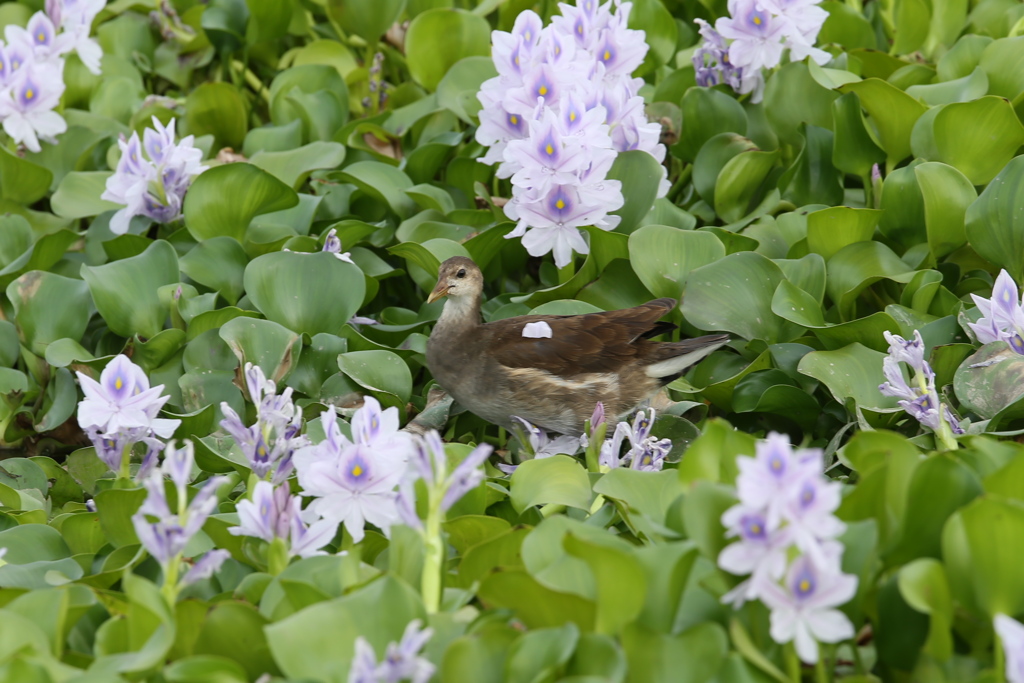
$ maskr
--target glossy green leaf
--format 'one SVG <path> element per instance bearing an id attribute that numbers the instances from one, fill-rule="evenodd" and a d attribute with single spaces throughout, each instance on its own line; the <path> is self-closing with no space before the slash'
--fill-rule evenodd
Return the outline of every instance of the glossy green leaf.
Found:
<path id="1" fill-rule="evenodd" d="M 1024 385 L 1021 380 L 1024 369 L 1024 357 L 1016 353 L 1004 342 L 994 342 L 984 346 L 966 359 L 957 369 L 954 378 L 954 389 L 962 406 L 984 418 L 991 418 L 1004 409 L 1017 402 L 1024 394 Z"/>
<path id="2" fill-rule="evenodd" d="M 511 479 L 510 499 L 514 507 L 520 512 L 530 507 L 538 505 L 557 504 L 589 510 L 591 498 L 591 488 L 586 472 L 575 459 L 560 455 L 547 458 L 529 460 L 518 466 Z"/>
<path id="3" fill-rule="evenodd" d="M 844 93 L 851 92 L 856 93 L 875 125 L 878 133 L 879 144 L 886 153 L 890 162 L 900 161 L 911 154 L 911 129 L 926 109 L 923 104 L 887 82 L 876 78 L 868 78 L 863 81 L 846 84 L 839 89 Z"/>
<path id="4" fill-rule="evenodd" d="M 722 259 L 725 255 L 725 248 L 717 237 L 707 232 L 678 229 L 662 225 L 645 225 L 631 234 L 628 241 L 630 261 L 637 275 L 649 291 L 656 297 L 670 297 L 680 300 L 690 272 L 695 269 Z"/>
<path id="5" fill-rule="evenodd" d="M 311 335 L 323 332 L 336 335 L 345 323 L 354 315 L 362 303 L 365 289 L 365 281 L 359 268 L 328 253 L 273 252 L 254 259 L 245 269 L 244 278 L 245 289 L 253 304 L 269 319 L 297 332 Z"/>
<path id="6" fill-rule="evenodd" d="M 374 2 L 370 0 L 358 0 L 354 2 L 347 0 L 330 0 L 327 4 L 328 14 L 337 21 L 344 31 L 360 37 L 365 41 L 375 43 L 400 16 L 406 5 L 406 0 L 387 0 L 383 2 Z"/>
<path id="7" fill-rule="evenodd" d="M 875 409 L 890 409 L 896 407 L 896 398 L 883 396 L 877 388 L 884 380 L 882 374 L 882 360 L 886 354 L 868 348 L 858 343 L 854 343 L 844 348 L 831 351 L 816 351 L 806 354 L 801 360 L 798 367 L 799 372 L 822 382 L 841 404 L 851 397 L 861 407 Z"/>
<path id="8" fill-rule="evenodd" d="M 1024 224 L 1018 219 L 1024 209 L 1024 157 L 1019 157 L 1010 161 L 968 208 L 965 217 L 967 239 L 978 254 L 995 264 L 1007 269 L 1017 282 L 1024 277 Z"/>
<path id="9" fill-rule="evenodd" d="M 250 158 L 252 164 L 268 172 L 285 184 L 297 190 L 305 183 L 312 171 L 322 169 L 335 169 L 345 160 L 345 146 L 335 142 L 314 141 L 307 145 L 286 151 L 261 151 Z"/>
<path id="10" fill-rule="evenodd" d="M 731 133 L 742 136 L 747 133 L 747 116 L 742 107 L 734 98 L 716 89 L 699 87 L 692 87 L 682 96 L 681 105 L 683 123 L 679 141 L 672 150 L 675 154 L 688 161 L 694 161 L 699 151 L 707 141 L 721 133 Z"/>
<path id="11" fill-rule="evenodd" d="M 854 92 L 848 92 L 833 102 L 833 114 L 835 125 L 835 133 L 832 160 L 836 167 L 844 172 L 864 177 L 868 176 L 873 165 L 883 163 L 885 159 L 885 153 L 874 141 L 866 126 L 862 112 L 859 97 Z"/>
<path id="12" fill-rule="evenodd" d="M 233 84 L 221 82 L 219 83 L 203 83 L 189 93 L 186 103 L 186 122 L 189 132 L 197 136 L 210 134 L 214 136 L 217 148 L 228 146 L 241 149 L 248 127 L 248 114 L 246 102 L 239 90 Z"/>
<path id="13" fill-rule="evenodd" d="M 41 357 L 51 343 L 62 338 L 80 339 L 84 333 L 92 312 L 92 302 L 88 287 L 85 282 L 42 271 L 30 271 L 7 286 L 7 295 L 13 305 L 20 332 L 30 350 Z"/>
<path id="14" fill-rule="evenodd" d="M 405 35 L 405 49 L 411 76 L 427 90 L 435 90 L 449 68 L 464 58 L 472 56 L 485 56 L 489 53 L 490 29 L 485 19 L 463 9 L 432 9 L 417 15 L 410 24 Z"/>
<path id="15" fill-rule="evenodd" d="M 337 363 L 342 372 L 363 388 L 373 393 L 386 404 L 402 407 L 407 403 L 412 393 L 412 377 L 408 365 L 395 353 L 384 350 L 367 350 L 365 351 L 352 351 L 339 355 Z"/>
<path id="16" fill-rule="evenodd" d="M 295 205 L 298 200 L 294 192 L 287 186 L 269 174 L 250 164 L 236 163 L 212 168 L 200 175 L 193 183 L 186 195 L 183 209 L 186 226 L 193 237 L 199 241 L 218 236 L 228 236 L 242 243 L 250 222 L 255 216 L 288 208 Z"/>
<path id="17" fill-rule="evenodd" d="M 234 354 L 240 367 L 244 367 L 245 363 L 252 363 L 261 367 L 266 377 L 278 382 L 287 377 L 298 361 L 301 348 L 301 336 L 290 330 L 272 321 L 243 317 L 237 317 L 223 323 L 217 333 Z M 193 347 L 201 341 L 198 337 L 189 346 Z M 212 330 L 207 333 L 213 335 Z"/>
<path id="18" fill-rule="evenodd" d="M 229 304 L 235 305 L 243 292 L 243 276 L 248 259 L 240 244 L 232 237 L 220 236 L 207 239 L 198 244 L 180 259 L 180 268 L 183 273 L 196 282 L 217 291 Z"/>
<path id="19" fill-rule="evenodd" d="M 977 198 L 977 194 L 970 180 L 954 167 L 945 164 L 928 162 L 915 167 L 914 171 L 919 184 L 924 202 L 925 219 L 929 245 L 934 257 L 938 259 L 948 254 L 961 246 L 967 241 L 964 218 L 968 207 Z"/>
<path id="20" fill-rule="evenodd" d="M 623 195 L 625 202 L 621 208 L 610 213 L 622 218 L 616 230 L 622 233 L 629 233 L 636 229 L 652 207 L 658 192 L 659 183 L 664 179 L 665 170 L 650 154 L 637 150 L 631 150 L 618 154 L 607 174 L 607 178 L 621 181 Z"/>
<path id="21" fill-rule="evenodd" d="M 43 197 L 48 191 L 54 176 L 50 170 L 27 159 L 19 157 L 5 149 L 0 152 L 0 196 L 26 205 L 31 205 Z"/>
<path id="22" fill-rule="evenodd" d="M 755 207 L 764 183 L 779 157 L 779 151 L 774 152 L 748 151 L 738 154 L 727 162 L 719 173 L 715 186 L 714 205 L 716 213 L 726 222 L 735 222 L 747 215 Z"/>
<path id="23" fill-rule="evenodd" d="M 953 605 L 948 582 L 942 563 L 934 559 L 925 558 L 914 561 L 903 567 L 900 571 L 898 579 L 900 591 L 905 601 L 916 610 L 930 616 L 929 636 L 926 647 L 931 655 L 941 662 L 947 660 L 953 652 L 953 644 L 951 631 L 953 618 Z"/>
<path id="24" fill-rule="evenodd" d="M 180 277 L 177 256 L 174 249 L 168 242 L 161 240 L 155 242 L 140 255 L 99 266 L 83 266 L 81 270 L 82 276 L 88 286 L 97 310 L 113 332 L 124 337 L 134 336 L 153 337 L 163 328 L 169 312 L 168 303 L 161 300 L 157 293 L 158 287 L 177 283 Z"/>
<path id="25" fill-rule="evenodd" d="M 870 209 L 856 209 L 840 206 L 809 213 L 807 219 L 807 245 L 809 250 L 820 255 L 827 260 L 844 247 L 850 244 L 871 240 L 881 212 Z"/>

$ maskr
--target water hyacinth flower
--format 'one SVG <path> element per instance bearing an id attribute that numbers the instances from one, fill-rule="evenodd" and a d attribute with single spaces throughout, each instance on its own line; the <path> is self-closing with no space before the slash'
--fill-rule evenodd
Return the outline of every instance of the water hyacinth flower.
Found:
<path id="1" fill-rule="evenodd" d="M 319 517 L 343 525 L 356 543 L 364 537 L 366 523 L 376 525 L 386 536 L 391 526 L 400 521 L 395 489 L 403 475 L 409 455 L 408 442 L 387 433 L 383 420 L 364 405 L 353 418 L 353 434 L 362 433 L 354 444 L 340 432 L 333 407 L 322 413 L 321 420 L 326 438 L 318 444 L 304 447 L 296 451 L 294 460 L 299 482 L 304 494 L 315 498 L 303 515 L 308 519 Z M 356 415 L 360 421 L 360 429 L 356 427 Z"/>
<path id="2" fill-rule="evenodd" d="M 852 624 L 836 607 L 850 600 L 856 592 L 857 577 L 841 573 L 839 566 L 844 547 L 836 539 L 846 527 L 834 514 L 840 503 L 840 485 L 823 476 L 821 454 L 819 449 L 794 450 L 785 436 L 771 432 L 766 439 L 758 442 L 754 457 L 738 456 L 737 504 L 724 512 L 721 520 L 726 529 L 726 537 L 737 540 L 720 551 L 717 562 L 719 567 L 735 575 L 749 577 L 723 596 L 722 601 L 738 608 L 748 600 L 760 600 L 771 609 L 771 636 L 778 643 L 795 642 L 797 654 L 805 662 L 817 661 L 817 642 L 836 642 L 853 636 Z"/>
<path id="3" fill-rule="evenodd" d="M 520 424 L 515 426 L 515 431 L 520 443 L 534 459 L 550 457 L 559 454 L 574 455 L 579 451 L 580 443 L 578 437 L 566 436 L 560 436 L 550 437 L 545 431 L 525 420 L 516 416 L 512 417 Z"/>
<path id="4" fill-rule="evenodd" d="M 483 106 L 475 139 L 490 149 L 478 161 L 489 164 L 498 163 L 497 177 L 512 178 L 513 196 L 504 208 L 507 216 L 518 224 L 506 237 L 523 239 L 524 247 L 535 257 L 552 252 L 559 268 L 571 263 L 572 253 L 589 253 L 579 228 L 589 226 L 612 231 L 620 219 L 610 214 L 624 205 L 620 182 L 606 177 L 618 152 L 639 149 L 662 161 L 666 150 L 660 142 L 661 124 L 647 120 L 643 98 L 637 94 L 643 81 L 630 75 L 642 63 L 648 49 L 643 32 L 627 28 L 631 4 L 579 0 L 575 6 L 560 4 L 561 13 L 547 27 L 533 10 L 520 13 L 511 32 L 492 32 L 492 56 L 499 75 L 482 84 L 478 97 Z M 664 196 L 669 188 L 664 172 L 658 194 Z"/>
<path id="5" fill-rule="evenodd" d="M 1024 683 L 1024 625 L 1010 617 L 1003 614 L 997 614 L 994 619 L 994 627 L 997 635 L 1001 642 L 1005 659 L 1005 675 L 1007 683 Z"/>
<path id="6" fill-rule="evenodd" d="M 140 478 L 146 475 L 148 469 L 155 461 L 156 453 L 164 448 L 160 439 L 170 438 L 180 424 L 180 420 L 157 418 L 158 413 L 170 397 L 162 395 L 163 385 L 151 387 L 145 372 L 122 353 L 110 361 L 101 373 L 99 383 L 81 372 L 76 373 L 84 394 L 83 400 L 78 404 L 77 419 L 95 447 L 98 456 L 113 470 L 126 478 L 131 450 L 136 443 L 145 443 L 148 449 L 143 468 L 139 473 Z"/>
<path id="7" fill-rule="evenodd" d="M 245 456 L 254 475 L 259 479 L 272 478 L 274 484 L 284 482 L 294 469 L 292 458 L 296 450 L 309 444 L 308 439 L 298 433 L 302 426 L 302 414 L 292 400 L 292 388 L 288 387 L 279 395 L 276 391 L 276 383 L 266 378 L 260 366 L 247 362 L 244 367 L 244 375 L 249 396 L 257 408 L 257 422 L 247 427 L 236 412 L 225 402 L 221 402 L 221 410 L 224 416 L 220 426 L 233 437 Z"/>
<path id="8" fill-rule="evenodd" d="M 420 652 L 433 635 L 432 628 L 421 628 L 421 622 L 417 619 L 408 624 L 400 641 L 389 643 L 383 658 L 378 665 L 373 648 L 367 640 L 360 635 L 355 642 L 355 655 L 349 672 L 348 683 L 397 683 L 401 681 L 409 681 L 413 683 L 427 683 L 433 675 L 436 667 L 428 660 L 420 656 Z"/>
<path id="9" fill-rule="evenodd" d="M 848 617 L 836 608 L 851 600 L 856 593 L 858 580 L 855 576 L 841 573 L 838 555 L 834 555 L 821 565 L 805 555 L 794 561 L 787 572 L 782 585 L 763 576 L 755 576 L 756 591 L 763 603 L 771 609 L 770 636 L 778 643 L 794 642 L 797 654 L 803 662 L 816 662 L 818 658 L 818 642 L 838 642 L 854 637 L 854 628 Z"/>
<path id="10" fill-rule="evenodd" d="M 188 136 L 175 143 L 175 119 L 165 127 L 154 115 L 152 128 L 146 128 L 142 142 L 135 132 L 130 138 L 118 140 L 122 153 L 114 174 L 107 179 L 106 188 L 100 198 L 125 206 L 111 217 L 110 230 L 117 235 L 126 233 L 132 217 L 142 215 L 162 224 L 180 219 L 184 196 L 194 178 L 209 168 L 201 164 L 202 151 L 193 146 L 194 136 Z"/>
<path id="11" fill-rule="evenodd" d="M 1018 286 L 1004 268 L 995 280 L 991 299 L 986 299 L 973 294 L 971 295 L 982 316 L 976 323 L 967 323 L 982 344 L 998 341 L 1005 341 L 1015 353 L 1024 355 L 1024 301 L 1018 292 Z"/>
<path id="12" fill-rule="evenodd" d="M 728 4 L 729 16 L 719 17 L 714 26 L 701 19 L 696 19 L 702 40 L 693 57 L 698 85 L 709 86 L 725 83 L 741 94 L 751 94 L 751 100 L 755 103 L 762 101 L 765 82 L 764 72 L 779 65 L 787 49 L 791 61 L 801 61 L 808 57 L 820 64 L 827 63 L 832 56 L 813 46 L 828 13 L 818 6 L 821 0 L 730 0 Z"/>
<path id="13" fill-rule="evenodd" d="M 183 587 L 212 575 L 230 554 L 225 550 L 213 550 L 208 552 L 183 575 L 179 576 L 183 552 L 187 544 L 203 525 L 217 507 L 216 490 L 227 478 L 220 476 L 209 478 L 189 503 L 187 486 L 194 461 L 194 451 L 191 442 L 186 441 L 181 448 L 168 445 L 164 462 L 160 468 L 154 468 L 144 480 L 147 496 L 141 507 L 132 517 L 132 522 L 140 542 L 150 555 L 162 565 L 164 576 L 163 591 L 169 602 L 173 602 L 177 594 Z M 167 499 L 164 484 L 164 474 L 170 476 L 176 488 L 177 507 L 172 512 Z"/>
<path id="14" fill-rule="evenodd" d="M 5 132 L 18 144 L 22 144 L 32 152 L 41 152 L 40 139 L 52 143 L 56 141 L 56 136 L 66 131 L 67 125 L 63 117 L 53 110 L 59 103 L 65 88 L 63 80 L 63 65 L 44 62 L 30 62 L 21 66 L 11 75 L 9 87 L 0 91 L 0 114 Z"/>
<path id="15" fill-rule="evenodd" d="M 292 556 L 307 557 L 324 554 L 320 549 L 333 539 L 338 523 L 320 519 L 308 524 L 302 520 L 301 497 L 292 495 L 287 485 L 276 486 L 266 481 L 258 481 L 254 487 L 251 500 L 240 500 L 236 506 L 241 525 L 229 529 L 230 534 L 259 538 L 271 544 L 277 542 L 282 546 L 283 566 Z M 278 573 L 283 567 L 273 567 L 272 575 Z"/>
<path id="16" fill-rule="evenodd" d="M 103 55 L 102 49 L 96 41 L 90 37 L 91 25 L 96 17 L 106 5 L 106 0 L 46 0 L 45 10 L 54 25 L 62 30 L 61 37 L 67 50 L 74 50 L 89 71 L 97 75 L 101 74 L 100 63 Z"/>
<path id="17" fill-rule="evenodd" d="M 612 437 L 602 445 L 599 462 L 602 467 L 613 469 L 628 463 L 632 469 L 646 471 L 660 471 L 663 467 L 665 458 L 672 449 L 671 439 L 657 439 L 650 434 L 656 416 L 654 408 L 650 408 L 648 413 L 642 410 L 637 413 L 632 426 L 627 422 L 618 422 Z M 623 456 L 621 453 L 622 445 L 628 442 L 630 448 Z"/>
<path id="18" fill-rule="evenodd" d="M 883 374 L 887 380 L 878 387 L 883 395 L 900 398 L 899 405 L 920 423 L 932 430 L 947 449 L 954 450 L 958 448 L 953 436 L 965 433 L 958 420 L 947 405 L 941 400 L 935 385 L 935 374 L 928 362 L 924 360 L 924 343 L 919 332 L 915 330 L 913 340 L 908 340 L 887 331 L 883 334 L 890 345 L 889 353 L 883 361 Z M 901 364 L 906 365 L 912 370 L 914 375 L 910 384 L 905 380 Z"/>

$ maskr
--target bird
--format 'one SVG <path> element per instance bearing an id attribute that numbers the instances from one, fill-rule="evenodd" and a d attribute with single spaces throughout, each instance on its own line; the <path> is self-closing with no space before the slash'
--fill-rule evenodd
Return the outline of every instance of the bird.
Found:
<path id="1" fill-rule="evenodd" d="M 437 283 L 427 298 L 428 304 L 446 296 L 443 310 L 429 337 L 426 352 L 427 366 L 436 381 L 461 405 L 483 419 L 511 430 L 517 417 L 547 431 L 579 437 L 599 401 L 610 418 L 627 415 L 694 364 L 731 340 L 728 334 L 715 334 L 673 342 L 651 341 L 653 337 L 675 329 L 674 324 L 659 320 L 676 307 L 676 299 L 660 298 L 632 308 L 576 315 L 527 315 L 482 323 L 481 299 L 485 282 L 480 269 L 471 259 L 457 255 L 441 263 Z"/>

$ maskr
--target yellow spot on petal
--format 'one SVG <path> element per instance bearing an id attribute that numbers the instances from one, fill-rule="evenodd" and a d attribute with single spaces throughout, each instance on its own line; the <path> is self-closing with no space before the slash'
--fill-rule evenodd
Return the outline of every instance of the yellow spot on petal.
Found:
<path id="1" fill-rule="evenodd" d="M 603 61 L 607 61 L 611 58 L 611 54 L 609 50 L 605 50 L 605 51 L 602 56 Z"/>
<path id="2" fill-rule="evenodd" d="M 570 113 L 569 118 L 571 122 L 575 122 L 577 115 L 575 111 L 570 111 Z"/>
<path id="3" fill-rule="evenodd" d="M 559 198 L 556 202 L 556 208 L 560 210 L 565 208 L 565 204 L 564 200 L 560 199 Z"/>
<path id="4" fill-rule="evenodd" d="M 45 42 L 46 38 L 46 36 L 44 32 L 40 31 L 37 35 L 37 42 L 41 43 Z"/>
<path id="5" fill-rule="evenodd" d="M 577 27 L 577 33 L 581 35 L 583 34 L 583 25 L 581 24 L 580 23 Z"/>
<path id="6" fill-rule="evenodd" d="M 544 96 L 548 93 L 548 89 L 545 85 L 541 85 L 538 90 L 539 95 Z"/>
<path id="7" fill-rule="evenodd" d="M 356 465 L 352 470 L 352 475 L 356 477 L 360 477 L 363 472 L 363 470 L 360 465 Z"/>
<path id="8" fill-rule="evenodd" d="M 552 144 L 548 144 L 545 148 L 545 152 L 549 155 L 553 155 L 554 151 Z"/>
<path id="9" fill-rule="evenodd" d="M 28 89 L 25 94 L 25 99 L 27 100 L 31 100 L 33 99 L 35 95 L 34 90 L 30 89 Z"/>
<path id="10" fill-rule="evenodd" d="M 755 535 L 760 535 L 762 530 L 760 525 L 756 524 L 755 524 L 751 526 L 751 532 Z"/>
<path id="11" fill-rule="evenodd" d="M 755 15 L 753 18 L 753 23 L 758 26 L 762 25 L 762 21 L 760 17 Z"/>
<path id="12" fill-rule="evenodd" d="M 115 381 L 114 385 L 116 390 L 121 390 L 124 384 L 122 379 L 119 376 Z"/>
<path id="13" fill-rule="evenodd" d="M 806 579 L 802 579 L 799 584 L 799 590 L 802 592 L 807 592 L 810 588 L 810 582 Z"/>
<path id="14" fill-rule="evenodd" d="M 511 116 L 510 117 L 510 121 L 512 125 L 518 125 L 519 121 L 518 122 L 518 117 L 514 115 L 513 115 Z"/>

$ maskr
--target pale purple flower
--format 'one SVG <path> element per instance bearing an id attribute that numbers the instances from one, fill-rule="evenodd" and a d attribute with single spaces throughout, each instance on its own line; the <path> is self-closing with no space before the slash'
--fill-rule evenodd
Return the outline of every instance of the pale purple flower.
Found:
<path id="1" fill-rule="evenodd" d="M 540 256 L 553 251 L 557 267 L 562 267 L 571 262 L 573 252 L 589 254 L 589 246 L 583 238 L 580 227 L 595 224 L 607 218 L 607 213 L 622 207 L 621 184 L 617 181 L 606 181 L 609 190 L 606 196 L 607 203 L 595 205 L 583 202 L 578 188 L 572 185 L 555 185 L 543 196 L 534 201 L 513 197 L 504 208 L 506 216 L 519 222 L 517 228 L 505 238 L 522 237 L 523 245 L 531 255 Z"/>
<path id="2" fill-rule="evenodd" d="M 245 456 L 254 474 L 261 479 L 271 476 L 274 483 L 282 483 L 294 469 L 292 459 L 295 451 L 309 443 L 307 438 L 299 434 L 302 424 L 302 414 L 292 400 L 292 388 L 287 386 L 281 394 L 276 393 L 276 383 L 266 378 L 261 368 L 251 363 L 246 363 L 243 373 L 250 398 L 257 407 L 257 422 L 251 426 L 246 426 L 236 412 L 225 402 L 220 405 L 224 418 L 219 425 L 233 437 Z"/>
<path id="3" fill-rule="evenodd" d="M 750 507 L 765 510 L 769 525 L 773 527 L 779 524 L 787 505 L 808 476 L 821 475 L 821 449 L 805 449 L 794 451 L 786 436 L 772 432 L 756 444 L 755 457 L 739 456 L 736 460 L 739 472 L 736 482 L 739 497 L 742 502 Z"/>
<path id="4" fill-rule="evenodd" d="M 340 240 L 337 236 L 337 229 L 331 228 L 326 235 L 322 249 L 325 252 L 332 253 L 340 260 L 350 263 L 354 263 L 349 252 L 342 252 L 342 245 Z"/>
<path id="5" fill-rule="evenodd" d="M 53 110 L 58 105 L 65 88 L 63 80 L 62 66 L 51 63 L 30 61 L 21 65 L 15 69 L 19 59 L 7 54 L 12 74 L 9 78 L 10 87 L 0 91 L 0 117 L 3 121 L 3 128 L 15 142 L 34 152 L 42 151 L 39 140 L 55 142 L 56 136 L 66 131 L 67 125 L 62 116 Z"/>
<path id="6" fill-rule="evenodd" d="M 379 448 L 361 443 L 351 443 L 339 431 L 333 407 L 323 413 L 321 417 L 326 439 L 318 444 L 304 447 L 296 451 L 294 460 L 299 482 L 303 489 L 304 494 L 315 498 L 304 514 L 308 520 L 318 516 L 335 523 L 342 523 L 356 543 L 363 538 L 365 525 L 369 523 L 379 527 L 386 535 L 392 525 L 400 520 L 396 504 L 395 488 L 401 479 L 409 454 L 395 447 Z"/>
<path id="7" fill-rule="evenodd" d="M 217 507 L 216 490 L 228 478 L 220 476 L 209 478 L 190 503 L 186 502 L 187 490 L 178 486 L 178 501 L 177 510 L 172 511 L 169 507 L 164 487 L 163 471 L 155 468 L 143 482 L 148 494 L 142 506 L 131 519 L 142 546 L 165 567 L 183 552 L 186 545 L 199 530 Z M 185 454 L 179 456 L 177 449 L 169 448 L 175 453 L 168 458 L 185 458 L 191 470 L 191 444 L 186 442 Z"/>
<path id="8" fill-rule="evenodd" d="M 353 439 L 356 444 L 366 446 L 378 451 L 394 452 L 403 458 L 407 457 L 413 444 L 412 434 L 400 430 L 400 419 L 398 409 L 393 406 L 382 411 L 378 400 L 372 396 L 365 396 L 362 407 L 353 414 L 351 424 Z"/>
<path id="9" fill-rule="evenodd" d="M 287 485 L 275 486 L 265 481 L 258 481 L 253 489 L 252 500 L 240 500 L 236 506 L 241 526 L 229 528 L 231 534 L 259 538 L 269 543 L 276 538 L 288 543 L 289 556 L 308 557 L 323 554 L 319 549 L 331 541 L 337 529 L 337 523 L 321 519 L 308 524 L 302 520 L 301 496 L 292 496 Z"/>
<path id="10" fill-rule="evenodd" d="M 994 619 L 994 626 L 997 636 L 1001 639 L 1005 660 L 1005 675 L 1007 683 L 1024 683 L 1024 625 L 1005 614 L 997 614 Z"/>
<path id="11" fill-rule="evenodd" d="M 602 444 L 598 463 L 606 468 L 613 469 L 629 463 L 632 469 L 644 471 L 660 471 L 663 467 L 665 458 L 672 449 L 671 439 L 657 439 L 650 434 L 655 418 L 655 412 L 652 407 L 648 413 L 642 410 L 638 412 L 632 425 L 624 421 L 617 424 L 612 436 Z M 623 455 L 620 450 L 625 443 L 629 443 L 629 450 Z"/>
<path id="12" fill-rule="evenodd" d="M 728 59 L 728 46 L 724 38 L 707 21 L 697 18 L 696 21 L 702 41 L 694 53 L 692 60 L 695 68 L 697 84 L 704 87 L 710 87 L 722 83 L 726 83 L 735 90 L 739 90 L 742 70 L 737 68 Z"/>
<path id="13" fill-rule="evenodd" d="M 879 385 L 879 391 L 884 395 L 901 399 L 898 403 L 905 411 L 923 425 L 938 433 L 944 420 L 954 434 L 964 434 L 963 429 L 949 407 L 941 400 L 935 385 L 935 375 L 929 363 L 923 359 L 924 347 L 919 332 L 915 331 L 915 340 L 910 342 L 899 336 L 886 332 L 886 338 L 890 343 L 890 352 L 883 360 L 883 374 L 887 381 Z M 914 377 L 909 384 L 904 376 L 901 363 L 905 363 L 914 370 Z"/>
<path id="14" fill-rule="evenodd" d="M 802 661 L 812 664 L 818 660 L 818 642 L 834 643 L 854 637 L 854 627 L 847 616 L 835 608 L 844 604 L 855 596 L 858 580 L 856 576 L 845 574 L 840 570 L 838 556 L 832 555 L 820 566 L 805 555 L 794 561 L 786 575 L 782 586 L 765 576 L 755 576 L 753 580 L 761 600 L 771 609 L 770 636 L 779 644 L 795 641 L 796 652 Z"/>
<path id="15" fill-rule="evenodd" d="M 718 18 L 715 27 L 719 34 L 731 41 L 728 51 L 730 62 L 740 68 L 755 70 L 775 67 L 780 63 L 784 47 L 783 42 L 784 24 L 759 4 L 759 0 L 729 0 L 728 7 L 731 16 Z"/>
<path id="16" fill-rule="evenodd" d="M 765 514 L 761 511 L 741 503 L 730 508 L 722 515 L 722 523 L 727 528 L 726 537 L 739 539 L 721 551 L 717 559 L 718 567 L 735 575 L 766 575 L 769 579 L 778 580 L 785 573 L 787 562 L 787 552 L 792 542 L 791 530 L 787 528 L 771 527 Z M 721 600 L 738 608 L 743 602 L 757 598 L 755 581 L 749 580 L 740 583 Z"/>
<path id="17" fill-rule="evenodd" d="M 526 139 L 509 141 L 504 153 L 506 162 L 513 168 L 518 169 L 512 177 L 513 185 L 523 188 L 535 197 L 545 194 L 552 186 L 572 183 L 590 162 L 589 147 L 577 144 L 565 145 L 556 114 L 550 109 L 544 109 L 540 118 L 529 122 L 529 135 Z"/>
<path id="18" fill-rule="evenodd" d="M 13 24 L 7 25 L 4 30 L 5 38 L 8 44 L 25 47 L 30 50 L 35 63 L 51 62 L 55 67 L 58 58 L 72 49 L 72 43 L 67 34 L 58 34 L 58 30 L 48 15 L 43 12 L 35 12 L 24 28 Z"/>
<path id="19" fill-rule="evenodd" d="M 972 294 L 972 298 L 983 316 L 975 323 L 968 323 L 980 342 L 985 344 L 997 341 L 1005 341 L 1015 353 L 1024 355 L 1024 301 L 1019 294 L 1017 285 L 1006 270 L 1001 270 L 994 284 L 992 298 L 986 299 Z"/>
<path id="20" fill-rule="evenodd" d="M 106 0 L 46 0 L 46 12 L 54 25 L 62 29 L 62 37 L 66 42 L 67 49 L 76 51 L 84 65 L 93 73 L 97 75 L 101 73 L 100 64 L 103 53 L 98 43 L 90 37 L 90 33 L 92 22 L 106 4 Z"/>
<path id="21" fill-rule="evenodd" d="M 616 14 L 612 15 L 607 27 L 601 30 L 596 41 L 594 52 L 598 63 L 603 66 L 606 77 L 628 76 L 642 64 L 648 50 L 644 31 L 627 28 L 628 17 L 633 3 L 621 3 Z"/>
<path id="22" fill-rule="evenodd" d="M 804 60 L 809 55 L 816 63 L 823 64 L 832 59 L 829 53 L 814 47 L 819 32 L 829 14 L 817 4 L 821 0 L 758 0 L 759 5 L 772 14 L 781 25 L 785 47 L 791 51 L 790 60 L 795 62 Z"/>
<path id="23" fill-rule="evenodd" d="M 436 430 L 431 430 L 417 439 L 410 458 L 408 470 L 402 480 L 399 488 L 398 499 L 399 514 L 406 525 L 421 530 L 422 524 L 416 512 L 416 497 L 414 485 L 417 480 L 423 480 L 432 491 L 431 495 L 440 498 L 439 512 L 445 513 L 466 494 L 477 487 L 485 478 L 480 468 L 494 449 L 488 444 L 480 444 L 472 451 L 449 473 L 445 446 Z"/>
<path id="24" fill-rule="evenodd" d="M 209 578 L 217 571 L 230 556 L 230 551 L 223 549 L 215 549 L 207 552 L 198 560 L 194 563 L 179 581 L 179 587 L 184 587 L 205 579 Z"/>
<path id="25" fill-rule="evenodd" d="M 512 416 L 520 425 L 515 425 L 515 431 L 521 443 L 535 459 L 550 457 L 559 454 L 573 455 L 577 453 L 580 446 L 578 437 L 568 436 L 558 436 L 551 438 L 542 429 L 519 417 Z"/>
<path id="26" fill-rule="evenodd" d="M 190 135 L 175 143 L 175 119 L 165 127 L 154 115 L 153 127 L 145 129 L 141 148 L 137 132 L 127 140 L 122 138 L 119 142 L 122 154 L 115 173 L 107 179 L 106 188 L 100 198 L 126 206 L 111 217 L 110 230 L 116 234 L 123 234 L 127 231 L 131 218 L 136 215 L 144 215 L 158 222 L 167 223 L 180 218 L 185 193 L 195 177 L 208 168 L 201 164 L 202 152 L 193 145 L 194 138 Z M 147 156 L 141 154 L 143 148 Z"/>
<path id="27" fill-rule="evenodd" d="M 417 619 L 408 624 L 400 641 L 388 643 L 384 657 L 378 665 L 372 646 L 362 637 L 357 637 L 355 644 L 355 655 L 349 672 L 348 683 L 398 683 L 403 680 L 413 683 L 427 683 L 437 669 L 430 661 L 420 656 L 420 652 L 433 635 L 433 628 L 421 628 L 422 622 Z"/>
<path id="28" fill-rule="evenodd" d="M 793 542 L 803 553 L 814 556 L 815 560 L 820 560 L 820 542 L 837 538 L 845 531 L 846 525 L 834 515 L 841 502 L 841 484 L 823 477 L 816 472 L 813 476 L 807 476 L 799 485 L 791 490 L 791 497 L 784 508 L 782 514 Z"/>

